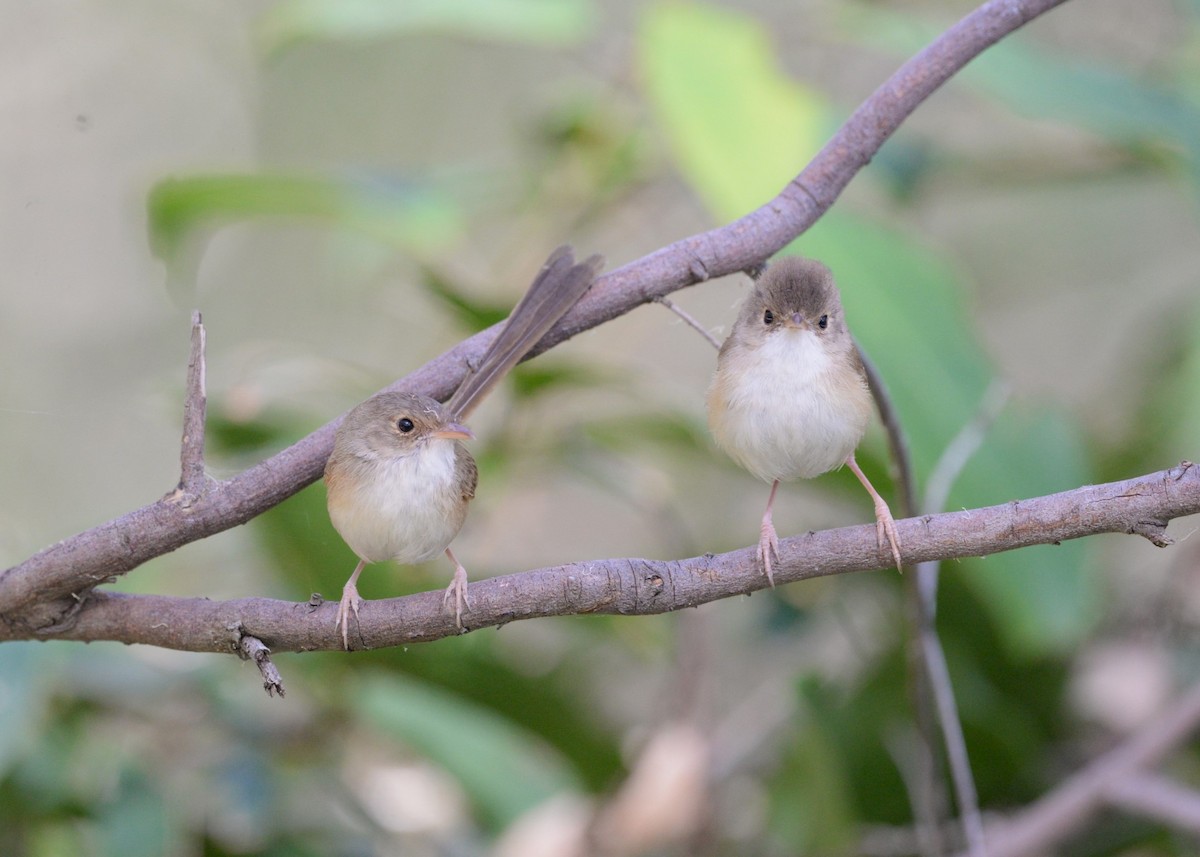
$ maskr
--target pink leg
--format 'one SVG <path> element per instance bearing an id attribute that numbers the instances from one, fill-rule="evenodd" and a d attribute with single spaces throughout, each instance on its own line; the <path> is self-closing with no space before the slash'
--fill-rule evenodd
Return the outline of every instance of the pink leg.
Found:
<path id="1" fill-rule="evenodd" d="M 348 641 L 348 629 L 349 615 L 352 610 L 357 621 L 360 606 L 363 600 L 359 595 L 356 586 L 357 580 L 366 564 L 365 560 L 360 560 L 351 576 L 344 587 L 335 622 L 335 629 L 341 626 L 344 647 L 347 651 L 350 649 Z"/>
<path id="2" fill-rule="evenodd" d="M 455 565 L 455 571 L 452 581 L 446 590 L 443 601 L 444 606 L 448 606 L 452 598 L 454 603 L 456 627 L 463 629 L 462 616 L 464 606 L 470 609 L 470 602 L 468 592 L 468 579 L 466 570 L 448 547 L 444 553 Z"/>
<path id="3" fill-rule="evenodd" d="M 874 502 L 877 525 L 877 540 L 881 550 L 886 540 L 897 569 L 902 571 L 902 563 L 900 553 L 900 542 L 893 517 L 887 504 L 873 487 L 857 464 L 853 452 L 845 462 L 871 496 Z"/>
<path id="4" fill-rule="evenodd" d="M 772 564 L 772 555 L 778 559 L 778 538 L 772 521 L 772 508 L 779 482 L 775 480 L 772 485 L 767 504 L 760 527 L 760 538 L 758 546 L 758 556 L 763 566 L 770 585 L 774 588 L 775 584 L 773 577 Z"/>

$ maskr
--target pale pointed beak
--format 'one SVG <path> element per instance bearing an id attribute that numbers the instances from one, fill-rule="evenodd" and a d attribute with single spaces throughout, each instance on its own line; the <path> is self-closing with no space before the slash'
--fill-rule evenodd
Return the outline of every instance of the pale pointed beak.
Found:
<path id="1" fill-rule="evenodd" d="M 805 327 L 805 319 L 802 313 L 796 312 L 791 315 L 790 320 L 795 327 Z"/>
<path id="2" fill-rule="evenodd" d="M 474 434 L 467 426 L 452 422 L 446 424 L 444 427 L 431 433 L 432 438 L 448 439 L 471 440 L 476 439 Z"/>

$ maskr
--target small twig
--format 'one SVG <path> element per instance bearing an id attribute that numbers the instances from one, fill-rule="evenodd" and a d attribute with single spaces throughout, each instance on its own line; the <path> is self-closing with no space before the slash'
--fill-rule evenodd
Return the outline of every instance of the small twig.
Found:
<path id="1" fill-rule="evenodd" d="M 768 745 L 777 739 L 778 734 L 795 717 L 797 710 L 797 696 L 793 683 L 779 678 L 773 678 L 765 681 L 744 695 L 736 706 L 717 723 L 712 731 L 713 758 L 712 773 L 714 781 L 721 782 L 743 772 L 753 760 L 760 756 Z"/>
<path id="2" fill-rule="evenodd" d="M 1004 379 L 996 378 L 987 387 L 974 415 L 947 445 L 931 471 L 927 482 L 923 505 L 923 512 L 932 513 L 944 510 L 952 489 L 962 471 L 980 447 L 1011 396 L 1011 387 Z"/>
<path id="3" fill-rule="evenodd" d="M 924 668 L 927 672 L 933 699 L 942 732 L 944 746 L 964 836 L 970 857 L 987 857 L 988 853 L 978 798 L 944 649 L 933 625 L 929 624 L 921 629 L 919 636 Z"/>
<path id="4" fill-rule="evenodd" d="M 912 464 L 911 452 L 896 409 L 882 376 L 873 361 L 856 340 L 856 344 L 867 379 L 869 388 L 879 414 L 888 442 L 891 460 L 896 469 L 895 483 L 903 517 L 915 517 L 918 513 L 915 477 Z"/>
<path id="5" fill-rule="evenodd" d="M 179 489 L 188 498 L 194 499 L 203 493 L 206 481 L 205 468 L 206 398 L 206 366 L 205 361 L 206 333 L 200 312 L 196 310 L 192 315 L 191 344 L 188 367 L 181 448 L 181 472 Z"/>
<path id="6" fill-rule="evenodd" d="M 1005 380 L 997 378 L 989 384 L 974 415 L 947 445 L 932 470 L 927 483 L 922 509 L 925 514 L 944 511 L 954 485 L 962 471 L 980 447 L 1011 395 L 1011 387 Z M 918 586 L 927 623 L 932 624 L 936 615 L 936 597 L 941 563 L 935 562 L 918 568 Z"/>
<path id="7" fill-rule="evenodd" d="M 263 680 L 263 687 L 269 697 L 277 693 L 281 699 L 285 696 L 285 691 L 280 673 L 270 658 L 271 651 L 259 638 L 241 633 L 238 640 L 238 652 L 241 659 L 253 661 L 258 668 Z"/>
<path id="8" fill-rule="evenodd" d="M 944 789 L 939 786 L 936 753 L 934 712 L 928 700 L 936 694 L 930 686 L 931 672 L 921 666 L 924 662 L 921 630 L 925 625 L 916 578 L 909 574 L 904 581 L 906 619 L 911 630 L 907 644 L 910 684 L 908 692 L 913 708 L 917 734 L 917 748 L 911 768 L 903 778 L 909 789 L 922 853 L 934 857 L 943 853 L 940 823 L 944 801 Z M 891 461 L 895 469 L 895 485 L 903 517 L 913 517 L 918 513 L 916 483 L 910 448 L 896 408 L 880 372 L 857 340 L 856 345 L 869 387 L 887 437 Z M 893 753 L 899 763 L 905 756 Z"/>
<path id="9" fill-rule="evenodd" d="M 665 296 L 655 297 L 655 302 L 660 303 L 674 313 L 687 324 L 700 334 L 715 348 L 719 350 L 722 343 L 712 334 L 696 319 L 692 315 Z"/>
<path id="10" fill-rule="evenodd" d="M 935 790 L 937 783 L 929 764 L 935 759 L 927 736 L 919 726 L 916 730 L 895 728 L 885 731 L 882 741 L 903 782 L 914 817 L 912 836 L 915 845 L 911 852 L 926 857 L 939 857 L 946 852 L 949 826 L 939 824 L 941 790 Z M 930 805 L 922 809 L 917 800 L 926 800 Z"/>
<path id="11" fill-rule="evenodd" d="M 1164 822 L 1174 828 L 1200 835 L 1200 793 L 1193 789 L 1186 788 L 1162 775 L 1146 773 L 1141 773 L 1115 783 L 1107 790 L 1106 797 L 1113 806 Z"/>
<path id="12" fill-rule="evenodd" d="M 942 732 L 947 759 L 968 851 L 971 857 L 987 857 L 986 838 L 971 766 L 943 646 L 937 633 L 935 620 L 940 561 L 919 563 L 913 576 L 919 616 L 918 637 L 922 658 L 928 677 Z M 923 512 L 932 513 L 942 510 L 959 475 L 980 446 L 1009 398 L 1010 390 L 1007 382 L 997 379 L 989 385 L 975 414 L 944 449 L 929 478 L 926 489 Z"/>

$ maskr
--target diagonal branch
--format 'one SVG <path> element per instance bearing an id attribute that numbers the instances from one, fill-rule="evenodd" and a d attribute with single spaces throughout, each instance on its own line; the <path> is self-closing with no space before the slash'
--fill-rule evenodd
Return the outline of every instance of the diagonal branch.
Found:
<path id="1" fill-rule="evenodd" d="M 546 616 L 598 613 L 629 615 L 659 614 L 767 588 L 752 547 L 732 552 L 673 561 L 614 559 L 575 563 L 481 580 L 471 584 L 472 606 L 463 619 L 473 629 Z M 1067 492 L 983 508 L 898 521 L 906 563 L 984 555 L 1037 544 L 1048 544 L 1100 533 L 1130 533 L 1151 520 L 1161 528 L 1171 519 L 1200 512 L 1200 468 L 1185 461 L 1177 467 L 1127 481 L 1082 487 Z M 217 602 L 205 599 L 92 592 L 69 620 L 44 635 L 0 626 L 0 641 L 21 638 L 124 641 L 192 651 L 229 652 L 237 646 L 229 630 L 256 637 L 274 652 L 341 649 L 342 641 L 332 622 L 337 603 L 295 603 L 262 598 Z M 781 540 L 777 584 L 823 576 L 890 567 L 877 542 L 874 524 L 822 531 Z M 374 648 L 429 641 L 458 634 L 453 615 L 445 610 L 441 591 L 366 602 L 350 637 L 353 648 Z"/>
<path id="2" fill-rule="evenodd" d="M 1055 845 L 1078 830 L 1112 798 L 1120 799 L 1123 792 L 1121 785 L 1161 762 L 1166 755 L 1200 728 L 1200 683 L 1193 686 L 1166 711 L 1124 743 L 1096 759 L 1039 800 L 988 832 L 991 857 L 1020 857 L 1031 854 L 1051 853 Z"/>
<path id="3" fill-rule="evenodd" d="M 1185 831 L 1193 835 L 1200 835 L 1200 794 L 1195 789 L 1186 787 L 1161 774 L 1139 773 L 1111 784 L 1106 793 L 1107 800 L 1115 807 L 1150 818 L 1158 820 L 1178 830 Z"/>
<path id="4" fill-rule="evenodd" d="M 989 0 L 956 24 L 898 70 L 859 107 L 806 168 L 772 201 L 730 224 L 679 241 L 601 277 L 586 297 L 533 349 L 535 354 L 628 312 L 642 304 L 702 280 L 753 267 L 803 233 L 830 207 L 845 187 L 907 117 L 943 83 L 987 47 L 1065 0 Z M 248 521 L 318 479 L 330 450 L 339 417 L 283 451 L 225 482 L 211 486 L 202 497 L 186 507 L 172 495 L 58 543 L 0 574 L 0 623 L 28 630 L 53 624 L 88 590 L 132 569 L 150 559 Z M 390 386 L 445 399 L 461 379 L 470 361 L 479 357 L 498 330 L 494 327 L 468 339 Z M 22 613 L 33 605 L 58 599 L 56 608 Z"/>

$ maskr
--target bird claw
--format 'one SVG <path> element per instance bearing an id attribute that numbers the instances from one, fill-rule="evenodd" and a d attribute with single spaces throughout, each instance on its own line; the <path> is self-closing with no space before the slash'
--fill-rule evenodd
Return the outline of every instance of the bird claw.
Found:
<path id="1" fill-rule="evenodd" d="M 886 503 L 880 499 L 875 503 L 877 542 L 882 551 L 885 547 L 885 542 L 898 571 L 902 572 L 903 568 L 900 552 L 900 541 L 894 519 Z"/>
<path id="2" fill-rule="evenodd" d="M 471 603 L 468 591 L 468 580 L 465 568 L 461 565 L 457 565 L 454 576 L 443 597 L 443 607 L 449 607 L 452 599 L 453 599 L 456 626 L 459 630 L 463 630 L 462 615 L 464 606 L 470 610 Z"/>
<path id="3" fill-rule="evenodd" d="M 352 610 L 356 621 L 358 620 L 359 610 L 363 600 L 359 595 L 355 586 L 348 583 L 343 589 L 342 596 L 335 619 L 335 630 L 340 627 L 342 632 L 343 643 L 345 650 L 349 651 L 348 631 L 349 617 Z"/>
<path id="4" fill-rule="evenodd" d="M 760 538 L 758 546 L 757 555 L 763 567 L 767 578 L 772 588 L 775 587 L 772 566 L 772 555 L 778 560 L 779 552 L 779 547 L 777 534 L 770 518 L 764 518 L 760 531 Z"/>

